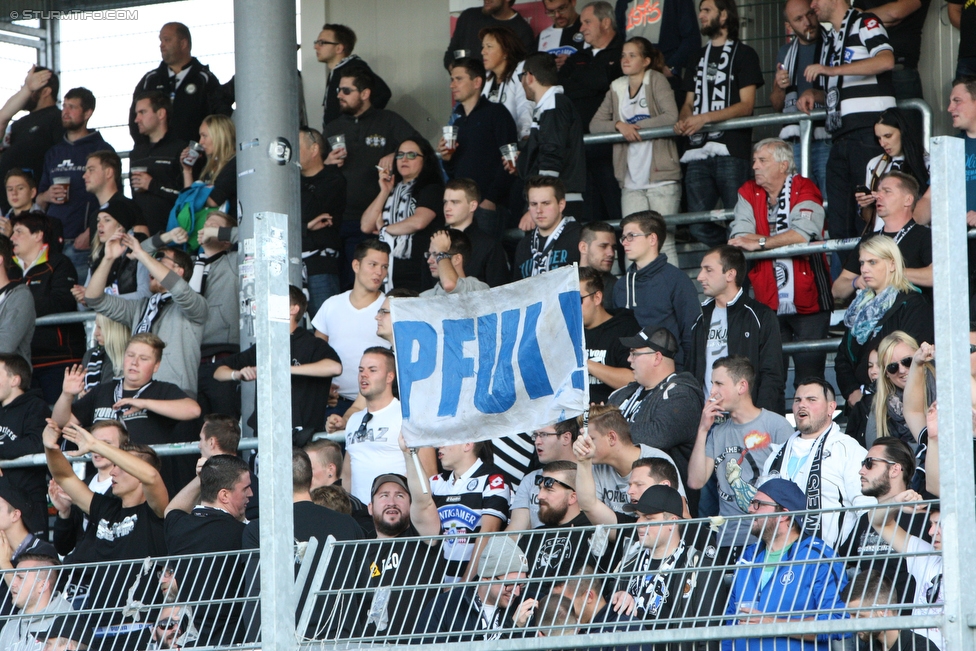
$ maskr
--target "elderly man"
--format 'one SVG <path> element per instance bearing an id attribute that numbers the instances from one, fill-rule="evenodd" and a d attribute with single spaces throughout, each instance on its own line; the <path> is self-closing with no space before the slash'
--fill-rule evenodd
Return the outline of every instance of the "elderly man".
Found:
<path id="1" fill-rule="evenodd" d="M 750 511 L 755 514 L 750 533 L 760 541 L 747 547 L 739 562 L 734 576 L 726 612 L 729 617 L 725 625 L 770 624 L 812 618 L 823 620 L 844 618 L 841 612 L 817 614 L 817 611 L 844 608 L 840 596 L 847 581 L 843 563 L 838 561 L 832 549 L 819 537 L 802 535 L 801 519 L 789 513 L 807 509 L 806 497 L 794 483 L 774 477 L 761 485 L 750 505 Z M 722 651 L 801 648 L 822 651 L 830 650 L 830 635 L 794 635 L 789 638 L 724 640 L 722 644 Z M 810 563 L 814 559 L 823 559 L 822 562 Z"/>
<path id="2" fill-rule="evenodd" d="M 755 177 L 740 188 L 729 243 L 748 251 L 764 251 L 822 239 L 825 213 L 821 193 L 813 182 L 797 173 L 792 147 L 782 140 L 771 138 L 760 141 L 753 149 L 753 169 Z M 757 300 L 776 311 L 779 320 L 782 342 L 823 339 L 827 337 L 831 310 L 833 306 L 827 262 L 823 254 L 756 260 L 749 274 Z M 807 377 L 823 377 L 826 357 L 826 352 L 794 354 L 795 375 L 798 380 Z M 784 365 L 789 363 L 784 355 Z"/>

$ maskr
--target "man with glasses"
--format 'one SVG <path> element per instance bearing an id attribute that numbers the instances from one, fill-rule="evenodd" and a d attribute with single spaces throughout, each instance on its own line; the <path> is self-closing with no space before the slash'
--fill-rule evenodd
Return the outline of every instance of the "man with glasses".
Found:
<path id="1" fill-rule="evenodd" d="M 555 423 L 535 431 L 531 434 L 539 461 L 543 465 L 559 461 L 569 461 L 574 462 L 573 445 L 579 435 L 577 419 L 573 418 Z M 540 489 L 536 479 L 541 476 L 543 469 L 538 469 L 524 475 L 512 500 L 510 521 L 506 531 L 521 531 L 541 527 L 543 523 L 539 516 L 539 503 Z"/>
<path id="2" fill-rule="evenodd" d="M 832 420 L 836 406 L 833 387 L 821 378 L 809 378 L 800 381 L 795 393 L 792 408 L 797 430 L 785 444 L 776 448 L 767 459 L 763 469 L 763 476 L 772 474 L 792 482 L 806 494 L 806 509 L 831 509 L 854 506 L 866 507 L 876 503 L 876 498 L 862 494 L 860 476 L 861 463 L 867 453 L 854 439 L 847 435 Z M 807 517 L 802 525 L 804 533 L 818 536 L 833 549 L 837 549 L 848 539 L 857 522 L 857 513 L 836 511 Z"/>
<path id="3" fill-rule="evenodd" d="M 590 381 L 589 393 L 591 403 L 603 403 L 607 401 L 611 393 L 633 381 L 633 372 L 628 362 L 629 350 L 620 343 L 621 338 L 633 336 L 640 330 L 640 326 L 629 311 L 624 310 L 612 315 L 604 308 L 604 276 L 598 269 L 591 267 L 580 267 L 579 272 L 583 320 L 588 369 Z"/>
<path id="4" fill-rule="evenodd" d="M 341 73 L 337 89 L 341 115 L 324 126 L 323 135 L 331 147 L 324 161 L 325 165 L 339 167 L 346 180 L 347 193 L 345 209 L 342 216 L 332 215 L 333 219 L 339 221 L 344 256 L 341 268 L 342 284 L 345 288 L 353 283 L 348 266 L 353 259 L 356 246 L 367 237 L 361 230 L 361 217 L 378 194 L 377 166 L 389 170 L 393 168 L 393 158 L 401 142 L 410 139 L 420 142 L 418 133 L 405 119 L 395 112 L 374 106 L 374 92 L 380 87 L 374 74 L 358 67 L 348 73 Z M 340 144 L 334 139 L 340 135 L 344 141 Z"/>
<path id="5" fill-rule="evenodd" d="M 583 36 L 580 32 L 580 17 L 576 10 L 574 0 L 543 0 L 546 16 L 553 21 L 551 26 L 544 29 L 539 33 L 538 42 L 538 51 L 548 53 L 554 56 L 557 68 L 561 69 L 569 57 L 583 47 Z"/>
<path id="6" fill-rule="evenodd" d="M 355 32 L 344 24 L 325 24 L 313 44 L 318 62 L 326 64 L 328 76 L 326 93 L 323 102 L 323 129 L 341 114 L 338 93 L 341 77 L 351 74 L 355 70 L 362 70 L 373 76 L 375 83 L 372 105 L 380 109 L 385 108 L 391 98 L 392 94 L 388 86 L 369 66 L 363 59 L 353 53 L 357 40 Z"/>
<path id="7" fill-rule="evenodd" d="M 790 513 L 808 509 L 805 495 L 795 484 L 780 478 L 772 478 L 763 483 L 750 503 L 750 512 L 754 514 L 750 533 L 760 541 L 747 547 L 737 565 L 726 610 L 726 626 L 785 623 L 799 619 L 816 620 L 843 619 L 841 595 L 847 579 L 843 564 L 837 560 L 833 550 L 820 538 L 802 534 L 802 516 L 796 517 Z M 830 640 L 843 638 L 846 634 L 814 635 L 796 635 L 787 638 L 739 639 L 722 641 L 723 651 L 806 648 L 826 651 L 831 648 Z M 817 611 L 833 609 L 838 612 L 821 614 Z"/>
<path id="8" fill-rule="evenodd" d="M 654 211 L 644 211 L 626 216 L 621 222 L 621 240 L 626 258 L 631 263 L 623 277 L 614 286 L 614 308 L 632 310 L 641 327 L 650 330 L 666 327 L 677 340 L 678 346 L 674 356 L 676 368 L 683 369 L 693 344 L 692 328 L 701 313 L 697 290 L 687 274 L 675 266 L 661 250 L 667 236 L 667 228 L 661 215 Z"/>
<path id="9" fill-rule="evenodd" d="M 436 232 L 431 237 L 427 260 L 432 277 L 438 281 L 434 288 L 422 292 L 421 296 L 431 297 L 442 296 L 449 294 L 460 294 L 489 289 L 488 285 L 475 277 L 467 277 L 464 269 L 466 260 L 471 256 L 471 244 L 464 232 L 456 229 L 449 229 Z"/>
<path id="10" fill-rule="evenodd" d="M 879 504 L 887 504 L 907 490 L 915 469 L 914 453 L 907 443 L 895 437 L 883 437 L 875 440 L 861 464 L 860 474 L 861 490 L 863 495 L 876 498 Z M 881 573 L 894 588 L 893 595 L 896 603 L 909 603 L 915 587 L 904 558 L 874 558 L 878 556 L 893 555 L 895 550 L 871 527 L 871 513 L 865 513 L 858 520 L 852 535 L 837 551 L 840 556 L 847 558 L 848 566 L 859 571 L 875 570 Z M 900 527 L 912 535 L 921 537 L 925 529 L 925 517 L 920 514 L 898 512 L 894 517 Z"/>

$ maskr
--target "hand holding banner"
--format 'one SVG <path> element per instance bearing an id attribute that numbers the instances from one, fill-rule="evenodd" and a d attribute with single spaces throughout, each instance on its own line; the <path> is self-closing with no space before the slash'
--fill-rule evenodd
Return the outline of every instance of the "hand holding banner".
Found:
<path id="1" fill-rule="evenodd" d="M 588 383 L 578 276 L 575 265 L 494 289 L 434 298 L 391 299 L 391 311 L 403 421 L 402 432 L 410 446 L 433 446 L 484 440 L 523 431 L 530 431 L 580 414 L 588 407 Z"/>

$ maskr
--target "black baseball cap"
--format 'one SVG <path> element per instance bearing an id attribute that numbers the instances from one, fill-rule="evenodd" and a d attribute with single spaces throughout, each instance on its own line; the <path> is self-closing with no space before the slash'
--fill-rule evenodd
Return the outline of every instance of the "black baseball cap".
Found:
<path id="1" fill-rule="evenodd" d="M 635 336 L 629 337 L 621 337 L 619 340 L 622 345 L 629 349 L 649 348 L 655 352 L 659 352 L 665 357 L 674 359 L 678 350 L 678 342 L 674 335 L 666 328 L 660 327 L 655 329 L 645 328 L 638 332 Z"/>
<path id="2" fill-rule="evenodd" d="M 26 493 L 22 490 L 12 485 L 9 479 L 4 476 L 0 476 L 0 497 L 11 505 L 13 508 L 21 511 L 21 518 L 25 525 L 29 522 L 33 513 L 33 504 Z"/>
<path id="3" fill-rule="evenodd" d="M 681 518 L 684 512 L 682 499 L 680 493 L 670 486 L 660 484 L 647 488 L 635 504 L 626 504 L 622 507 L 624 511 L 631 513 L 639 513 L 643 515 L 650 515 L 660 513 L 670 513 Z"/>
<path id="4" fill-rule="evenodd" d="M 391 482 L 399 485 L 409 493 L 409 489 L 406 477 L 396 473 L 387 473 L 377 476 L 373 481 L 370 496 L 372 498 L 381 486 L 385 483 Z"/>

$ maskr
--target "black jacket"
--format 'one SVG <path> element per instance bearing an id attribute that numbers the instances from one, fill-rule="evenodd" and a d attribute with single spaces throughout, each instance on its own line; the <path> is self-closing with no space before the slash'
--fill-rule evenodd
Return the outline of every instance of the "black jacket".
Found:
<path id="1" fill-rule="evenodd" d="M 550 259 L 549 266 L 550 270 L 578 263 L 580 259 L 579 246 L 581 227 L 580 223 L 574 220 L 566 223 L 562 232 L 549 249 L 547 254 Z M 532 255 L 531 248 L 535 230 L 527 232 L 518 243 L 515 253 L 512 280 L 516 281 L 532 276 Z"/>
<path id="2" fill-rule="evenodd" d="M 51 410 L 42 398 L 39 390 L 34 390 L 17 397 L 5 406 L 0 406 L 0 459 L 14 459 L 26 455 L 43 453 L 42 433 L 46 425 L 46 420 L 51 414 Z M 24 516 L 27 529 L 39 535 L 47 532 L 47 493 L 46 470 L 43 466 L 4 469 L 3 476 L 13 486 L 25 492 L 33 505 L 33 513 Z"/>
<path id="3" fill-rule="evenodd" d="M 23 280 L 33 295 L 37 317 L 53 314 L 76 311 L 77 304 L 70 290 L 78 283 L 76 268 L 67 257 L 48 248 L 48 259 L 25 271 Z M 36 327 L 31 345 L 32 365 L 36 368 L 69 362 L 78 363 L 86 351 L 84 329 L 81 323 Z"/>
<path id="4" fill-rule="evenodd" d="M 572 101 L 562 93 L 555 93 L 555 107 L 538 113 L 538 109 L 528 138 L 521 147 L 517 163 L 518 175 L 524 180 L 537 174 L 557 176 L 563 181 L 567 193 L 584 193 L 586 186 L 586 167 L 583 140 L 584 126 L 579 114 Z"/>
<path id="5" fill-rule="evenodd" d="M 864 344 L 859 344 L 848 329 L 841 340 L 835 359 L 835 371 L 839 390 L 845 398 L 862 385 L 868 384 L 867 364 L 870 351 L 876 350 L 882 339 L 896 330 L 903 331 L 912 336 L 919 344 L 934 341 L 934 328 L 932 308 L 920 292 L 915 291 L 899 294 L 894 304 L 879 321 L 880 328 L 876 334 L 866 340 Z"/>
<path id="6" fill-rule="evenodd" d="M 777 315 L 767 306 L 749 297 L 745 292 L 740 290 L 740 294 L 727 305 L 727 338 L 729 355 L 742 355 L 749 359 L 755 370 L 756 379 L 751 388 L 754 405 L 782 415 L 785 402 L 785 380 L 781 337 Z M 693 345 L 689 355 L 688 368 L 702 386 L 705 377 L 707 359 L 706 352 L 708 333 L 715 306 L 715 299 L 710 299 L 702 305 L 702 313 L 692 328 Z"/>
<path id="7" fill-rule="evenodd" d="M 312 176 L 300 176 L 300 190 L 302 233 L 302 254 L 308 276 L 339 273 L 339 264 L 338 257 L 341 244 L 339 233 L 340 224 L 346 203 L 346 181 L 341 171 L 334 166 L 325 166 L 320 172 Z M 307 230 L 307 224 L 325 212 L 333 217 L 332 225 L 316 230 Z"/>
<path id="8" fill-rule="evenodd" d="M 359 222 L 363 213 L 379 192 L 376 166 L 382 157 L 396 151 L 400 143 L 409 138 L 422 138 L 407 121 L 395 112 L 372 107 L 358 117 L 343 114 L 327 125 L 323 133 L 326 138 L 338 134 L 345 134 L 347 157 L 340 169 L 347 182 L 346 208 L 342 220 Z"/>
<path id="9" fill-rule="evenodd" d="M 171 97 L 174 106 L 168 118 L 168 130 L 178 139 L 186 141 L 199 141 L 199 127 L 205 117 L 212 114 L 231 115 L 231 107 L 217 77 L 208 68 L 193 57 L 189 65 L 190 70 L 175 91 L 166 62 L 161 62 L 157 68 L 146 73 L 135 88 L 129 116 L 129 130 L 135 144 L 148 139 L 139 133 L 135 121 L 135 96 L 144 91 L 157 90 Z"/>
<path id="10" fill-rule="evenodd" d="M 472 7 L 463 11 L 458 18 L 449 44 L 443 58 L 444 67 L 447 68 L 454 59 L 454 51 L 459 50 L 468 50 L 471 57 L 481 60 L 481 41 L 478 36 L 481 29 L 488 27 L 506 27 L 511 29 L 524 46 L 527 54 L 535 53 L 536 49 L 536 42 L 532 27 L 521 14 L 517 13 L 508 20 L 500 20 L 483 12 L 481 7 Z"/>
<path id="11" fill-rule="evenodd" d="M 571 99 L 576 107 L 586 131 L 589 131 L 588 126 L 609 91 L 611 82 L 623 75 L 620 64 L 624 37 L 618 32 L 608 46 L 594 55 L 592 48 L 582 48 L 569 57 L 559 72 L 559 83 L 563 86 L 565 95 Z"/>
<path id="12" fill-rule="evenodd" d="M 152 178 L 149 191 L 133 191 L 133 199 L 142 211 L 151 235 L 159 233 L 164 230 L 167 224 L 170 212 L 184 184 L 180 155 L 189 142 L 175 136 L 170 130 L 155 144 L 146 139 L 135 144 L 130 154 L 130 167 L 147 167 L 147 173 Z"/>
<path id="13" fill-rule="evenodd" d="M 323 108 L 323 130 L 334 120 L 339 117 L 341 113 L 337 96 L 341 78 L 360 70 L 368 72 L 373 78 L 375 82 L 370 94 L 370 101 L 372 106 L 379 109 L 384 109 L 392 97 L 392 93 L 385 81 L 374 72 L 366 62 L 357 55 L 353 54 L 337 64 L 335 69 L 331 72 L 322 104 Z"/>
<path id="14" fill-rule="evenodd" d="M 449 179 L 470 178 L 476 182 L 484 198 L 498 204 L 507 201 L 513 180 L 512 175 L 505 171 L 499 151 L 503 145 L 518 142 L 518 131 L 512 115 L 502 104 L 489 101 L 485 96 L 480 96 L 478 102 L 470 114 L 465 114 L 463 105 L 458 102 L 453 111 L 453 126 L 458 128 L 457 148 L 449 161 L 444 161 L 444 169 Z"/>

